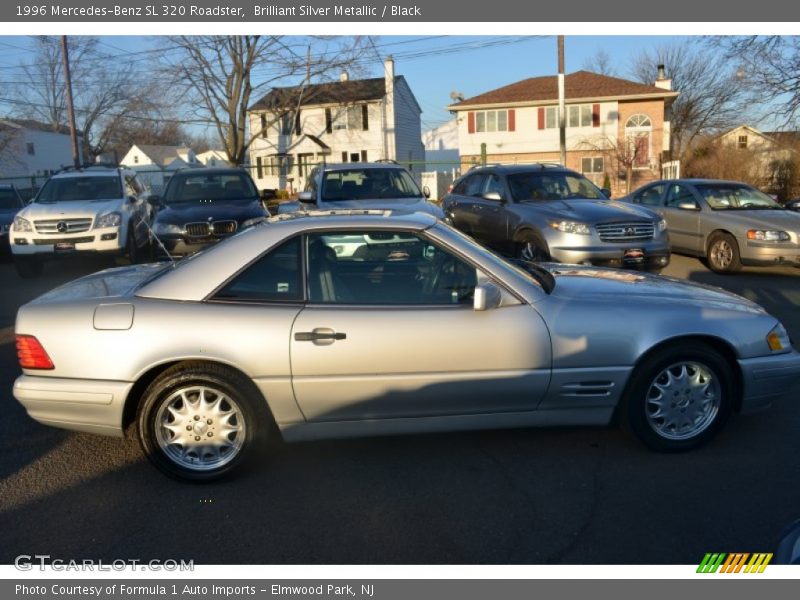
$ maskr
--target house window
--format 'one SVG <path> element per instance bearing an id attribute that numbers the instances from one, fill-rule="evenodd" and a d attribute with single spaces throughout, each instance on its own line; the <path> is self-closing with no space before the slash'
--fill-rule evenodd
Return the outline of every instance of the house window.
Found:
<path id="1" fill-rule="evenodd" d="M 134 163 L 137 164 L 139 163 L 139 157 L 138 155 L 134 155 L 133 160 Z"/>
<path id="2" fill-rule="evenodd" d="M 595 174 L 604 172 L 604 161 L 603 157 L 584 157 L 581 161 L 581 172 L 585 174 Z"/>
<path id="3" fill-rule="evenodd" d="M 643 114 L 635 114 L 628 119 L 625 126 L 625 138 L 627 147 L 632 159 L 633 167 L 639 169 L 645 169 L 650 168 L 651 142 L 652 122 L 648 116 Z"/>
<path id="4" fill-rule="evenodd" d="M 367 153 L 367 151 L 366 150 L 362 150 L 361 153 L 361 161 L 364 162 L 368 162 Z"/>
<path id="5" fill-rule="evenodd" d="M 508 110 L 499 110 L 495 111 L 480 111 L 475 113 L 476 132 L 485 132 L 508 131 Z"/>
<path id="6" fill-rule="evenodd" d="M 593 125 L 592 108 L 591 103 L 586 105 L 572 105 L 568 107 L 568 116 L 567 123 L 568 127 L 590 127 Z"/>
<path id="7" fill-rule="evenodd" d="M 294 123 L 293 115 L 289 114 L 284 114 L 281 118 L 281 135 L 286 136 L 291 135 Z"/>
<path id="8" fill-rule="evenodd" d="M 346 163 L 348 158 L 348 153 L 345 151 L 344 150 L 341 154 L 343 164 L 344 163 Z"/>
<path id="9" fill-rule="evenodd" d="M 368 131 L 368 106 L 365 104 L 343 108 L 333 116 L 332 127 L 333 130 Z M 328 118 L 328 113 L 326 108 L 326 122 Z"/>
<path id="10" fill-rule="evenodd" d="M 35 150 L 34 143 L 28 141 L 27 146 L 27 154 L 30 155 L 35 155 Z"/>
<path id="11" fill-rule="evenodd" d="M 549 129 L 558 128 L 558 111 L 557 107 L 547 107 L 545 110 L 545 128 Z"/>
<path id="12" fill-rule="evenodd" d="M 738 148 L 741 149 L 746 149 L 748 145 L 748 136 L 746 135 L 740 135 L 742 136 L 738 136 Z"/>

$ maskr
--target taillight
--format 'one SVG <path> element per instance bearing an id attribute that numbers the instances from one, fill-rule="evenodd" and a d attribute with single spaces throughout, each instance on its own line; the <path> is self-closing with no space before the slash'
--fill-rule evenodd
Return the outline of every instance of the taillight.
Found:
<path id="1" fill-rule="evenodd" d="M 16 344 L 18 357 L 20 365 L 23 369 L 36 369 L 49 370 L 54 369 L 54 365 L 47 353 L 36 337 L 28 335 L 16 335 Z"/>

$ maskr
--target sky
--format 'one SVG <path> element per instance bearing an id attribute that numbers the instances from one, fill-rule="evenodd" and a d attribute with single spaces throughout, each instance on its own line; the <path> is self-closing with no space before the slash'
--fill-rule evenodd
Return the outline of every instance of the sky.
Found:
<path id="1" fill-rule="evenodd" d="M 364 76 L 381 76 L 384 70 L 378 56 L 394 55 L 396 74 L 405 76 L 422 108 L 423 132 L 452 118 L 445 108 L 451 101 L 450 92 L 459 92 L 467 98 L 529 77 L 554 74 L 557 70 L 557 42 L 555 36 L 381 36 L 374 39 L 375 49 L 363 58 Z M 684 43 L 691 39 L 685 36 L 567 36 L 565 43 L 565 65 L 567 73 L 582 69 L 586 61 L 602 49 L 610 56 L 613 67 L 619 76 L 625 77 L 629 74 L 632 61 L 643 49 L 651 50 L 663 44 Z M 18 67 L 21 62 L 32 60 L 31 38 L 23 36 L 0 36 L 0 115 L 10 108 L 2 103 L 4 84 L 22 79 Z M 101 36 L 101 49 L 112 57 L 131 58 L 130 54 L 153 49 L 163 40 L 149 36 Z M 137 54 L 137 68 L 145 68 L 144 55 Z"/>

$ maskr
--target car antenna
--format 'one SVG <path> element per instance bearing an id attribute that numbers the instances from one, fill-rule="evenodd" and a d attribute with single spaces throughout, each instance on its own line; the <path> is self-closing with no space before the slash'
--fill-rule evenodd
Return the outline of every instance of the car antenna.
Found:
<path id="1" fill-rule="evenodd" d="M 161 249 L 164 253 L 170 260 L 172 262 L 172 266 L 175 267 L 177 263 L 172 255 L 171 255 L 158 236 L 151 227 L 149 223 L 142 218 L 140 222 L 144 223 L 149 232 L 152 239 L 155 239 Z"/>

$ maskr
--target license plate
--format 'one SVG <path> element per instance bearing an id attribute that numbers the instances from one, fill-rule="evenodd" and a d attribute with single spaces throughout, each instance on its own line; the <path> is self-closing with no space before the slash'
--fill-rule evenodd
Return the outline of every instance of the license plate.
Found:
<path id="1" fill-rule="evenodd" d="M 623 258 L 624 262 L 634 263 L 638 263 L 643 262 L 645 258 L 645 252 L 641 249 L 628 249 L 624 251 Z"/>
<path id="2" fill-rule="evenodd" d="M 64 252 L 71 251 L 75 250 L 75 244 L 72 242 L 60 242 L 55 244 L 54 249 L 57 252 Z"/>

